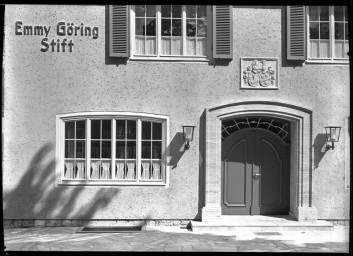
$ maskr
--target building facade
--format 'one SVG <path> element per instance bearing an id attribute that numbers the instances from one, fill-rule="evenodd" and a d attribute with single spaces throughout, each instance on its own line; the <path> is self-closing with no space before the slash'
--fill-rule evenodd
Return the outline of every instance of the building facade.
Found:
<path id="1" fill-rule="evenodd" d="M 350 104 L 347 7 L 343 6 L 162 6 L 10 6 L 5 7 L 3 146 L 3 194 L 5 226 L 36 225 L 79 225 L 88 222 L 178 223 L 183 224 L 191 220 L 216 221 L 223 215 L 290 215 L 301 221 L 316 220 L 349 221 L 350 159 Z M 339 139 L 331 149 L 324 130 L 328 126 L 339 126 Z M 183 132 L 184 125 L 196 126 L 187 150 Z"/>

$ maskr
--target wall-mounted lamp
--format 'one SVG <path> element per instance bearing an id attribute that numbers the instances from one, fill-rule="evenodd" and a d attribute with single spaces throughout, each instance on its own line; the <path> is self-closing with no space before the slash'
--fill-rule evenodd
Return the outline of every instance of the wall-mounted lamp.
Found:
<path id="1" fill-rule="evenodd" d="M 326 147 L 328 149 L 332 148 L 333 151 L 334 147 L 334 142 L 338 142 L 339 140 L 340 133 L 341 127 L 335 126 L 327 126 L 326 128 L 325 126 L 326 132 L 327 143 L 328 143 L 331 142 L 332 144 L 333 145 L 329 145 L 327 144 Z"/>
<path id="2" fill-rule="evenodd" d="M 194 130 L 195 126 L 183 126 L 182 125 L 183 129 L 184 140 L 186 144 L 185 145 L 185 149 L 189 149 L 190 147 L 189 142 L 193 140 L 193 138 Z"/>

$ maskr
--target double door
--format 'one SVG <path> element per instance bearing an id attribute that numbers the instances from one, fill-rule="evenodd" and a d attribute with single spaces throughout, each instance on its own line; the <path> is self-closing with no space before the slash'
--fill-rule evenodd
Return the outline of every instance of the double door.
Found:
<path id="1" fill-rule="evenodd" d="M 222 142 L 222 214 L 227 215 L 287 215 L 289 212 L 289 154 L 290 146 L 270 131 L 257 128 L 248 128 L 234 133 Z"/>

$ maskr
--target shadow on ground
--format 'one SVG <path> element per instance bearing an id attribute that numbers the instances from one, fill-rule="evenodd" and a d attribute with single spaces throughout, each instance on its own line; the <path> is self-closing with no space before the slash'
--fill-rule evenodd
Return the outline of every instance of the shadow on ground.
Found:
<path id="1" fill-rule="evenodd" d="M 205 233 L 201 234 L 185 231 L 180 232 L 176 231 L 172 232 L 168 231 L 154 230 L 132 233 L 111 233 L 81 234 L 75 233 L 72 228 L 48 228 L 52 230 L 48 235 L 48 229 L 31 228 L 29 232 L 23 232 L 24 229 L 16 229 L 11 236 L 11 230 L 6 230 L 5 239 L 8 250 L 30 250 L 83 251 L 214 251 L 245 252 L 348 252 L 348 242 L 339 241 L 337 242 L 327 242 L 326 233 L 315 233 L 318 237 L 317 242 L 315 242 L 311 239 L 306 240 L 301 237 L 301 232 L 294 232 L 294 236 L 287 239 L 288 233 L 285 239 L 268 236 L 262 237 L 258 236 L 248 238 L 242 233 L 231 235 Z M 307 232 L 306 237 L 311 237 L 313 233 Z M 32 234 L 36 232 L 35 236 Z"/>

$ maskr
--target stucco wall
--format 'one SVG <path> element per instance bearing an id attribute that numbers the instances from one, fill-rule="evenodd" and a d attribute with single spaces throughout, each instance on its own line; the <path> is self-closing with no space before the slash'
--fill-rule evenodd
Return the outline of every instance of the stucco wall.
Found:
<path id="1" fill-rule="evenodd" d="M 344 185 L 345 173 L 345 137 L 342 136 L 334 151 L 321 152 L 324 145 L 324 125 L 344 125 L 349 113 L 349 65 L 320 65 L 292 62 L 285 60 L 285 7 L 234 7 L 233 12 L 234 59 L 227 65 L 215 65 L 207 63 L 184 63 L 149 61 L 129 61 L 118 65 L 107 57 L 107 11 L 105 6 L 5 6 L 4 86 L 5 96 L 3 124 L 4 144 L 3 168 L 4 184 L 4 219 L 65 219 L 70 218 L 125 219 L 188 219 L 199 218 L 204 198 L 204 134 L 202 122 L 204 109 L 222 104 L 252 100 L 279 101 L 305 107 L 313 111 L 312 137 L 313 149 L 313 205 L 319 209 L 319 218 L 330 219 L 348 219 L 349 191 Z M 161 114 L 170 116 L 170 146 L 173 152 L 170 173 L 169 187 L 54 187 L 55 145 L 55 118 L 57 114 L 83 111 L 128 111 Z M 42 36 L 15 35 L 15 23 L 19 19 L 26 25 L 51 25 L 49 40 L 61 38 L 56 33 L 56 24 L 60 21 L 99 27 L 99 37 L 71 36 L 75 44 L 73 52 L 40 52 Z M 269 91 L 240 90 L 240 57 L 279 57 L 279 89 Z M 179 150 L 182 146 L 181 125 L 197 125 L 190 149 L 184 152 Z"/>

